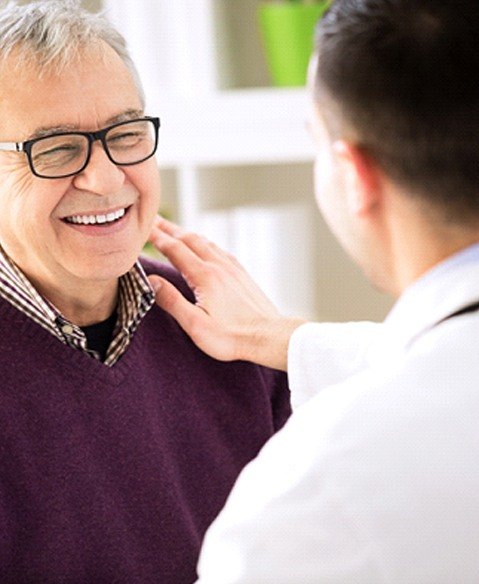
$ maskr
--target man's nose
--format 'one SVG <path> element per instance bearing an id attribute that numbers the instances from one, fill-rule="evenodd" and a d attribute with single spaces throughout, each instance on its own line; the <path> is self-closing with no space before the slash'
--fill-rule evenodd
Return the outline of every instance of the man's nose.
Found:
<path id="1" fill-rule="evenodd" d="M 79 174 L 74 177 L 74 184 L 76 188 L 101 195 L 108 195 L 116 193 L 123 185 L 125 181 L 125 174 L 122 168 L 111 162 L 100 141 L 96 141 L 92 145 L 91 155 L 87 167 Z"/>

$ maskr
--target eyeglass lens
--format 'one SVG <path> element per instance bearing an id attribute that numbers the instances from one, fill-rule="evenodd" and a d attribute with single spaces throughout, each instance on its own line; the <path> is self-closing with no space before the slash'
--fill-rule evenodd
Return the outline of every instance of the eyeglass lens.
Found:
<path id="1" fill-rule="evenodd" d="M 72 133 L 61 135 L 44 137 L 34 143 L 30 153 L 32 165 L 36 173 L 45 177 L 57 177 L 76 173 L 84 167 L 89 154 L 89 139 L 84 135 Z M 129 165 L 141 162 L 149 157 L 154 153 L 156 144 L 155 127 L 151 120 L 139 120 L 114 126 L 106 133 L 105 142 L 108 154 L 113 162 L 120 165 Z"/>

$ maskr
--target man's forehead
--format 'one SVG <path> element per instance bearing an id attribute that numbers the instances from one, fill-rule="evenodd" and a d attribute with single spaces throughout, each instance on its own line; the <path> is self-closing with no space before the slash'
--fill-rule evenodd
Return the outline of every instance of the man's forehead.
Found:
<path id="1" fill-rule="evenodd" d="M 23 136 L 17 136 L 22 139 L 57 131 L 80 130 L 94 130 L 114 123 L 143 115 L 142 97 L 131 71 L 115 51 L 109 46 L 100 46 L 81 52 L 76 60 L 59 71 L 47 69 L 42 71 L 32 61 L 28 66 L 15 69 L 15 54 L 9 55 L 4 62 L 0 64 L 0 114 L 5 122 L 1 124 L 7 133 L 17 128 Z"/>

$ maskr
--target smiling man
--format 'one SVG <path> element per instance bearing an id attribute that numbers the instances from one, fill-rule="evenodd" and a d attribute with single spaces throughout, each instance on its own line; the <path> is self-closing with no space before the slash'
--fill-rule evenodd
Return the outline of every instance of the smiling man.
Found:
<path id="1" fill-rule="evenodd" d="M 170 268 L 139 258 L 159 207 L 159 173 L 154 157 L 158 141 L 159 119 L 145 115 L 140 85 L 123 40 L 102 17 L 84 12 L 74 0 L 49 0 L 18 7 L 10 2 L 0 13 L 0 320 L 0 582 L 188 584 L 196 579 L 195 564 L 204 532 L 222 506 L 238 473 L 289 416 L 289 397 L 284 374 L 241 362 L 227 364 L 212 360 L 194 346 L 171 317 L 156 306 L 148 275 L 160 274 L 179 286 L 187 297 L 194 298 L 183 280 Z"/>
<path id="2" fill-rule="evenodd" d="M 0 218 L 1 241 L 4 251 L 23 271 L 39 293 L 43 294 L 71 323 L 89 325 L 108 318 L 116 307 L 118 276 L 129 270 L 138 256 L 147 237 L 159 203 L 159 176 L 153 156 L 157 143 L 158 119 L 143 116 L 140 96 L 132 76 L 120 57 L 110 46 L 97 42 L 76 57 L 75 67 L 66 68 L 59 74 L 52 68 L 39 74 L 39 63 L 28 59 L 30 47 L 15 47 L 1 64 L 0 74 L 1 88 L 2 136 L 21 141 L 1 144 L 0 190 L 3 212 Z M 79 132 L 100 128 L 100 133 Z M 116 159 L 123 164 L 119 167 L 111 162 Z"/>

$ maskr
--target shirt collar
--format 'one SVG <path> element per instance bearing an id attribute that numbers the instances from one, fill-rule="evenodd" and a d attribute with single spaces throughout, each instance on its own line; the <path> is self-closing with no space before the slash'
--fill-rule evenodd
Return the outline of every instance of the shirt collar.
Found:
<path id="1" fill-rule="evenodd" d="M 118 322 L 121 327 L 131 332 L 133 328 L 136 328 L 139 315 L 143 316 L 154 303 L 155 297 L 154 292 L 142 265 L 137 261 L 131 270 L 120 278 L 119 288 Z"/>
<path id="2" fill-rule="evenodd" d="M 368 353 L 368 360 L 377 362 L 378 358 L 383 359 L 389 354 L 405 350 L 420 336 L 433 327 L 459 310 L 478 301 L 479 297 L 479 244 L 475 244 L 451 256 L 435 266 L 414 282 L 405 290 L 392 309 L 383 323 L 382 332 L 371 347 Z"/>

